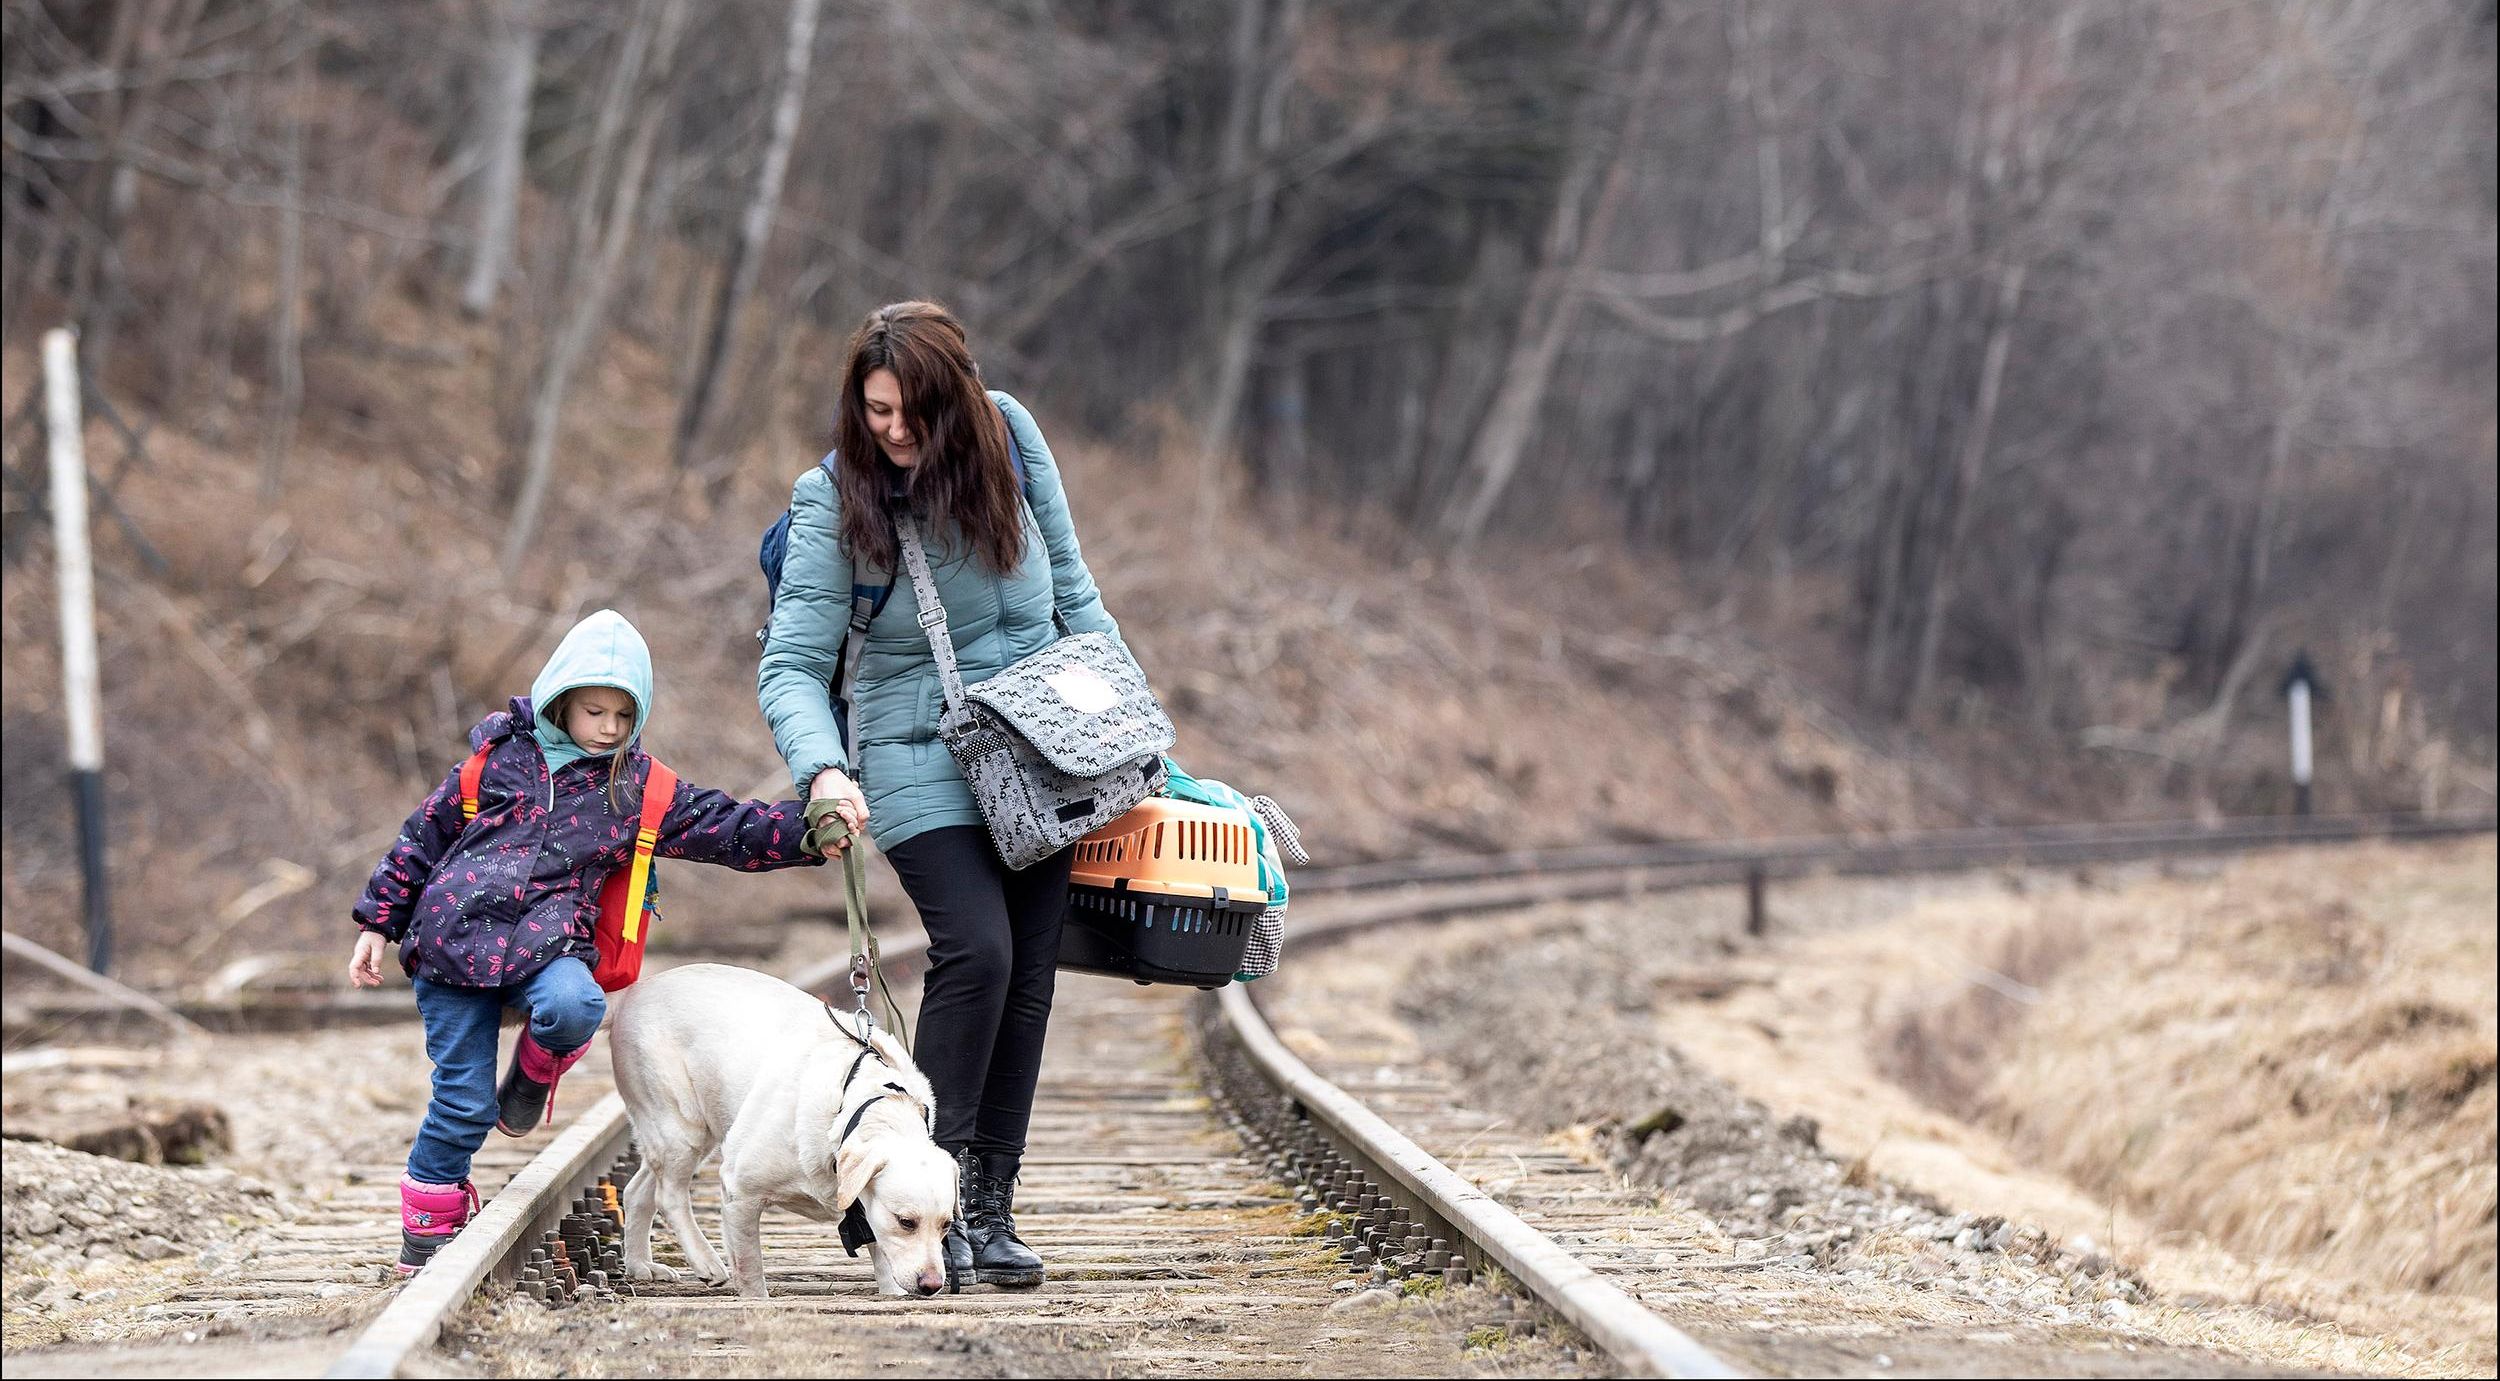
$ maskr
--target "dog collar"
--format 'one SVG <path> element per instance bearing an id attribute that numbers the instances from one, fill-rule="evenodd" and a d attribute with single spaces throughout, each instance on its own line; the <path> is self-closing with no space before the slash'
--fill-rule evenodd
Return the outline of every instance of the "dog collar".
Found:
<path id="1" fill-rule="evenodd" d="M 860 1049 L 841 1086 L 845 1094 L 863 1066 L 870 1058 L 879 1058 L 872 1042 L 842 1023 L 838 1012 L 829 1001 L 823 1007 L 836 1029 L 859 1045 Z M 837 1138 L 837 1148 L 857 1126 L 868 1105 L 889 1093 L 917 1103 L 910 1090 L 897 1082 L 887 1081 L 881 1092 L 866 1100 L 854 1112 L 841 1137 Z M 934 1129 L 934 1109 L 923 1109 L 924 1120 Z"/>
<path id="2" fill-rule="evenodd" d="M 839 1224 L 839 1235 L 848 1256 L 856 1257 L 860 1247 L 874 1241 L 875 1235 L 865 1213 L 862 1200 L 855 1198 L 845 1209 Z M 836 1151 L 854 1133 L 870 1107 L 887 1096 L 902 1096 L 908 1099 L 908 1091 L 896 1084 L 888 1083 L 876 1093 L 861 1101 L 836 1138 Z M 861 1059 L 854 1063 L 850 1075 L 855 1076 L 867 1056 L 864 1052 Z"/>

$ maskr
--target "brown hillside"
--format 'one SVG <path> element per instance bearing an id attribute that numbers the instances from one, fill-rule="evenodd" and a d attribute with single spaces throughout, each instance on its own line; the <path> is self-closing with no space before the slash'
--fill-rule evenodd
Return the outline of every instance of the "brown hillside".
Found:
<path id="1" fill-rule="evenodd" d="M 158 982 L 196 974 L 246 952 L 343 944 L 346 910 L 395 825 L 458 756 L 467 724 L 525 684 L 564 626 L 600 604 L 621 608 L 650 636 L 660 670 L 652 746 L 692 779 L 737 790 L 778 782 L 778 762 L 754 700 L 755 540 L 810 459 L 819 400 L 794 390 L 732 479 L 713 492 L 671 494 L 664 449 L 673 395 L 666 360 L 621 332 L 577 391 L 540 552 L 513 585 L 495 575 L 503 449 L 493 432 L 496 334 L 402 297 L 376 303 L 371 339 L 307 355 L 306 414 L 284 496 L 262 511 L 250 381 L 220 416 L 129 416 L 146 440 L 134 458 L 113 426 L 90 419 L 90 464 L 162 570 L 99 504 L 97 535 L 115 888 L 125 972 Z M 1091 567 L 1179 724 L 1181 762 L 1286 802 L 1322 860 L 1633 836 L 1707 836 L 1889 828 L 1957 819 L 1958 791 L 1883 760 L 1729 630 L 1702 624 L 1657 572 L 1588 551 L 1508 554 L 1478 570 L 1384 560 L 1387 545 L 1234 516 L 1211 551 L 1189 540 L 1189 469 L 1107 450 L 1054 423 L 1050 398 L 1032 397 L 1067 470 Z M 11 927 L 51 945 L 76 945 L 75 842 L 61 791 L 57 645 L 48 539 L 35 536 L 5 573 L 6 901 Z M 676 867 L 668 879 L 674 917 L 769 915 L 816 901 L 817 878 L 739 879 Z M 34 380 L 32 342 L 8 345 L 9 396 Z M 300 867 L 312 882 L 246 913 L 236 899 L 284 888 Z M 144 393 L 141 382 L 106 379 L 105 396 Z"/>

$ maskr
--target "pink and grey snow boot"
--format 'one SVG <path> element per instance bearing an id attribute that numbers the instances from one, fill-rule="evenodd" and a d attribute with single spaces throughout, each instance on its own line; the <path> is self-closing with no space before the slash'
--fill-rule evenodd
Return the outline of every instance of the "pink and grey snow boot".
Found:
<path id="1" fill-rule="evenodd" d="M 523 1030 L 516 1045 L 513 1063 L 498 1087 L 498 1131 L 513 1137 L 527 1136 L 552 1110 L 554 1089 L 561 1076 L 588 1052 L 589 1044 L 562 1055 L 553 1054 L 537 1043 L 530 1032 Z"/>
<path id="2" fill-rule="evenodd" d="M 402 1202 L 402 1251 L 396 1268 L 401 1275 L 412 1274 L 425 1265 L 440 1247 L 461 1229 L 481 1202 L 473 1183 L 466 1179 L 453 1186 L 420 1183 L 404 1175 L 400 1186 Z"/>

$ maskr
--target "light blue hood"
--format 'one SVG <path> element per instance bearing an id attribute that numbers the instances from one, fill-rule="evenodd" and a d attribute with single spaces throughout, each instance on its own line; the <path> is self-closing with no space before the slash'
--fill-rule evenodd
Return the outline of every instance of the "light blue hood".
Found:
<path id="1" fill-rule="evenodd" d="M 636 721 L 624 749 L 632 748 L 648 724 L 653 706 L 653 670 L 647 643 L 629 621 L 613 610 L 601 610 L 579 621 L 565 636 L 531 685 L 533 736 L 543 750 L 550 773 L 590 755 L 542 711 L 564 692 L 583 686 L 616 687 L 631 696 L 636 706 Z"/>

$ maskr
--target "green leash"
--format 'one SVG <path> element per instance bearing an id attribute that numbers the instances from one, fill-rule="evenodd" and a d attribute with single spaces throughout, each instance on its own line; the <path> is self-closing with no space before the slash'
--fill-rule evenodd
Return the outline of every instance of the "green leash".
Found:
<path id="1" fill-rule="evenodd" d="M 840 845 L 844 879 L 844 901 L 850 940 L 850 984 L 857 1012 L 872 1026 L 876 1021 L 871 1009 L 871 991 L 881 998 L 908 1051 L 912 1043 L 910 1031 L 881 971 L 876 936 L 868 929 L 865 868 L 861 838 L 834 810 L 831 797 L 809 801 L 803 810 L 815 840 L 825 853 Z"/>

